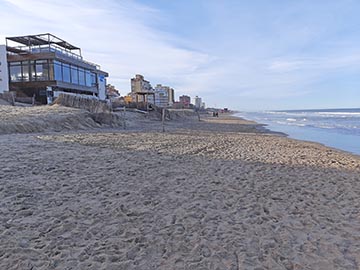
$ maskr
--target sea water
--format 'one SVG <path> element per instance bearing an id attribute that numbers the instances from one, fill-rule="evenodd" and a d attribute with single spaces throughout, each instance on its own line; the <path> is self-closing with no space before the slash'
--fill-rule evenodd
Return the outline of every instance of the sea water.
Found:
<path id="1" fill-rule="evenodd" d="M 318 142 L 328 146 L 336 148 L 360 155 L 360 108 L 358 109 L 332 109 L 310 110 L 267 111 L 259 112 L 242 112 L 237 114 L 237 116 L 247 119 L 255 121 L 259 123 L 266 124 L 269 130 L 286 133 L 289 137 L 302 140 Z"/>

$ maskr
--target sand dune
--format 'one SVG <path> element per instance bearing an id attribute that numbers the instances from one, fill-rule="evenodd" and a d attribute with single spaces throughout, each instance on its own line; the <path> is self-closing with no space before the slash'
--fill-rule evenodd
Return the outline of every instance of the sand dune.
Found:
<path id="1" fill-rule="evenodd" d="M 80 130 L 95 128 L 114 126 L 120 126 L 123 121 L 116 116 L 103 113 L 93 113 L 83 110 L 55 105 L 51 106 L 22 107 L 14 106 L 8 106 L 0 105 L 0 134 L 25 133 L 29 133 L 49 131 Z"/>

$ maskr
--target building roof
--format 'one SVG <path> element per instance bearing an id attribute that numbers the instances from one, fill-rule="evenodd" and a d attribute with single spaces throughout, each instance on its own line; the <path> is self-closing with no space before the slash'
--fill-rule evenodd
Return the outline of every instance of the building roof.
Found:
<path id="1" fill-rule="evenodd" d="M 51 34 L 47 33 L 45 34 L 32 35 L 24 36 L 10 37 L 6 37 L 6 40 L 8 40 L 27 46 L 34 46 L 47 45 L 54 44 L 65 49 L 70 50 L 80 50 L 80 48 L 69 43 Z"/>

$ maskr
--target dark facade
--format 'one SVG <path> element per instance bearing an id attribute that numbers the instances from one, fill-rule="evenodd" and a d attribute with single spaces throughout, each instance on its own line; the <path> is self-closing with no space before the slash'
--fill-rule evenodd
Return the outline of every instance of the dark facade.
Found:
<path id="1" fill-rule="evenodd" d="M 179 102 L 184 106 L 182 107 L 186 108 L 190 107 L 191 101 L 191 100 L 190 96 L 183 95 L 179 97 Z"/>

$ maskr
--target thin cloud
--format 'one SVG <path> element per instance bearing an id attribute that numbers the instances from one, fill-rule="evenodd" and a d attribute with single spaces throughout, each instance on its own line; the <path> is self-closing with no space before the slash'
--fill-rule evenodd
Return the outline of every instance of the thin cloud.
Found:
<path id="1" fill-rule="evenodd" d="M 13 6 L 13 20 L 20 18 L 24 11 L 29 11 L 27 19 L 20 24 L 15 25 L 11 31 L 13 35 L 32 34 L 50 32 L 82 48 L 83 54 L 87 60 L 101 64 L 102 68 L 110 73 L 109 82 L 120 85 L 118 87 L 126 92 L 130 87 L 129 83 L 123 83 L 136 73 L 142 73 L 148 78 L 157 77 L 172 78 L 181 80 L 181 77 L 197 71 L 199 67 L 206 65 L 211 62 L 211 57 L 196 50 L 180 48 L 168 41 L 173 39 L 170 34 L 159 31 L 149 26 L 148 21 L 156 22 L 160 12 L 147 6 L 130 1 L 123 1 L 119 3 L 115 1 L 106 1 L 101 4 L 93 1 L 73 1 L 69 2 L 36 0 L 32 1 L 18 0 L 5 0 Z M 32 33 L 23 33 L 24 29 L 32 29 Z M 47 22 L 39 27 L 38 21 Z"/>
<path id="2" fill-rule="evenodd" d="M 303 70 L 314 71 L 318 70 L 325 71 L 329 71 L 335 69 L 353 68 L 354 67 L 358 68 L 360 65 L 360 52 L 349 52 L 342 55 L 333 55 L 325 57 L 319 57 L 296 59 L 276 59 L 272 61 L 268 66 L 268 70 L 274 72 L 289 72 Z"/>
<path id="3" fill-rule="evenodd" d="M 336 85 L 350 87 L 357 84 L 351 76 L 360 70 L 360 52 L 358 48 L 360 37 L 356 35 L 359 21 L 356 9 L 360 4 L 353 0 L 318 2 L 307 0 L 294 2 L 282 1 L 278 3 L 219 1 L 200 1 L 194 4 L 180 2 L 154 1 L 147 5 L 134 1 L 105 0 L 100 2 L 75 0 L 71 1 L 49 0 L 0 0 L 0 37 L 50 32 L 82 48 L 84 59 L 101 64 L 102 68 L 110 73 L 109 82 L 116 85 L 124 95 L 130 90 L 130 78 L 136 73 L 142 73 L 152 84 L 161 83 L 174 87 L 177 94 L 201 95 L 207 103 L 223 106 L 247 106 L 250 99 L 256 106 L 281 107 L 284 103 L 295 104 L 295 100 L 304 103 L 311 99 L 312 93 L 321 92 L 326 95 L 336 79 Z M 353 79 L 352 83 L 344 83 L 345 77 Z M 254 100 L 263 100 L 258 105 Z"/>

